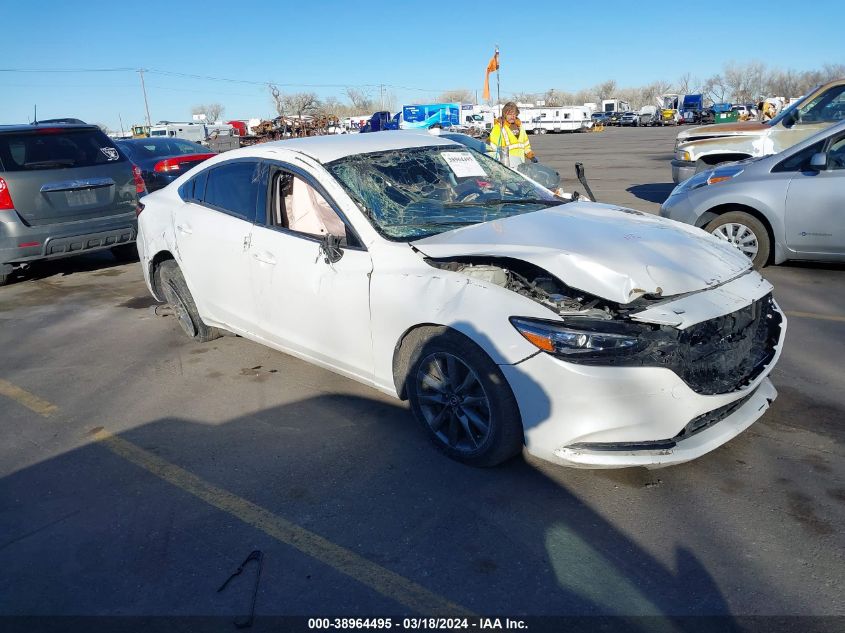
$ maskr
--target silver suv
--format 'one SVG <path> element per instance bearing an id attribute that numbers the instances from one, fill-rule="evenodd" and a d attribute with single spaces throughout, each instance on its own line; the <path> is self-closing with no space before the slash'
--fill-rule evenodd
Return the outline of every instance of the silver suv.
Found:
<path id="1" fill-rule="evenodd" d="M 139 196 L 146 192 L 140 173 L 97 126 L 73 124 L 28 125 L 0 126 L 0 285 L 6 284 L 13 270 L 36 260 L 65 257 L 108 248 L 119 260 L 134 256 Z"/>

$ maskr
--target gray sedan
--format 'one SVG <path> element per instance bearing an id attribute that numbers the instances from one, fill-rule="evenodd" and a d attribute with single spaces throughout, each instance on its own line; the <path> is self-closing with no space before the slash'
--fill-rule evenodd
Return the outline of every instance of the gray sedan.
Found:
<path id="1" fill-rule="evenodd" d="M 697 226 L 733 244 L 751 259 L 757 269 L 769 263 L 779 264 L 787 260 L 845 260 L 845 122 L 841 122 L 778 154 L 722 165 L 695 175 L 677 186 L 660 209 L 661 216 Z"/>

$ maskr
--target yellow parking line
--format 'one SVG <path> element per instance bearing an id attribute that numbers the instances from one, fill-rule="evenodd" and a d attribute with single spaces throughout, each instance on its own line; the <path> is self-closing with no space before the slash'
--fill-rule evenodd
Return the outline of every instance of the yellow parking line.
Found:
<path id="1" fill-rule="evenodd" d="M 0 379 L 0 394 L 9 398 L 17 402 L 27 408 L 42 416 L 47 417 L 59 410 L 57 406 L 36 396 L 33 394 L 7 381 Z"/>
<path id="2" fill-rule="evenodd" d="M 841 322 L 845 322 L 845 316 L 829 315 L 796 311 L 787 311 L 786 314 L 791 317 L 805 318 L 821 320 L 825 320 Z"/>
<path id="3" fill-rule="evenodd" d="M 282 543 L 291 546 L 366 585 L 383 595 L 421 614 L 471 617 L 473 613 L 417 584 L 275 514 L 266 509 L 205 481 L 199 477 L 103 429 L 93 432 L 94 438 L 115 454 L 213 506 L 264 532 Z"/>

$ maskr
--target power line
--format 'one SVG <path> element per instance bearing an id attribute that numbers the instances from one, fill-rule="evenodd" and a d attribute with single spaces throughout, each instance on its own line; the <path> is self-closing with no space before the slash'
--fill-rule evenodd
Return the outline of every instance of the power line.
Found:
<path id="1" fill-rule="evenodd" d="M 23 68 L 0 68 L 0 72 L 37 73 L 87 73 L 110 72 L 136 72 L 137 68 L 122 67 L 124 68 L 99 68 L 93 69 L 89 68 L 83 69 L 45 69 Z"/>
<path id="2" fill-rule="evenodd" d="M 269 81 L 260 81 L 203 75 L 156 69 L 143 69 L 124 67 L 116 68 L 93 68 L 73 69 L 61 68 L 57 69 L 15 68 L 0 68 L 0 72 L 11 73 L 88 73 L 111 72 L 146 72 L 151 74 L 220 82 L 265 86 L 269 84 L 286 87 L 327 88 L 345 88 L 349 87 L 378 89 L 389 88 L 430 93 L 435 92 L 444 92 L 444 89 L 431 89 L 380 83 L 365 83 L 361 84 L 343 83 L 297 83 Z"/>

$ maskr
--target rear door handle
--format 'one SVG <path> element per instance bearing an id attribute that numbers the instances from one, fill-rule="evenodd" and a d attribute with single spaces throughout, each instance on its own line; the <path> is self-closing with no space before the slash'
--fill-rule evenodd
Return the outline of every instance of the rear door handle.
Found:
<path id="1" fill-rule="evenodd" d="M 190 226 L 186 225 L 177 224 L 176 227 L 180 232 L 189 235 L 193 233 L 193 232 Z"/>
<path id="2" fill-rule="evenodd" d="M 276 265 L 276 259 L 271 253 L 266 252 L 262 253 L 253 253 L 253 258 L 262 263 L 270 265 Z"/>

